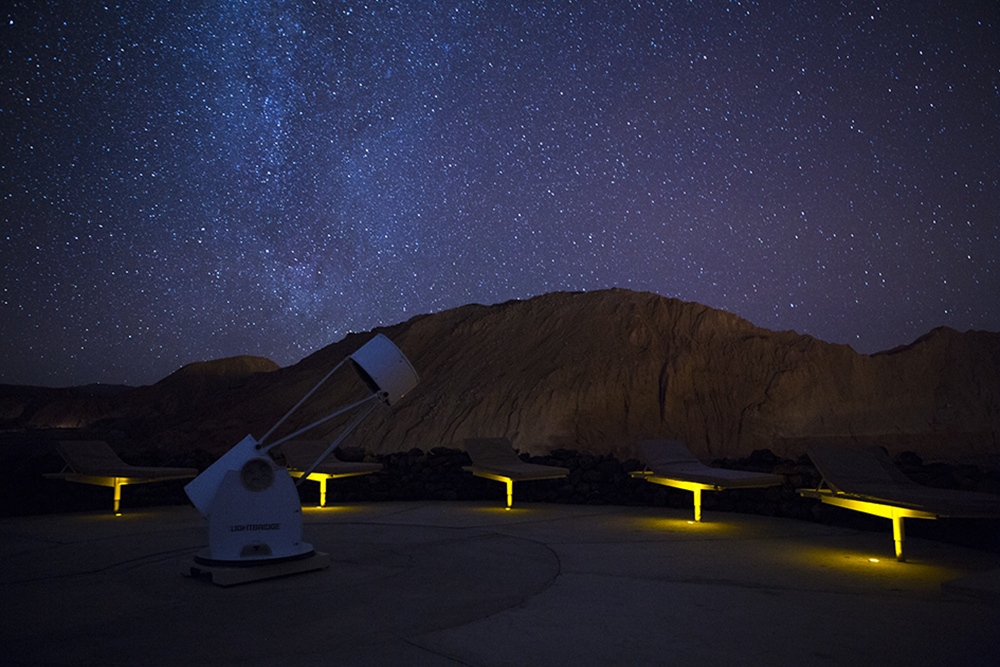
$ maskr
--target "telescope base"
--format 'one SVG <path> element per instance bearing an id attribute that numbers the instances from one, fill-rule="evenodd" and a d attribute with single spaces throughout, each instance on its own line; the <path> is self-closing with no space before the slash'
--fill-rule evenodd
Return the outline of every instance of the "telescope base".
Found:
<path id="1" fill-rule="evenodd" d="M 229 564 L 225 561 L 196 557 L 183 563 L 180 573 L 186 576 L 211 580 L 213 584 L 224 587 L 328 568 L 330 564 L 329 553 L 314 551 L 304 557 L 271 559 L 262 559 L 251 561 L 235 561 Z"/>

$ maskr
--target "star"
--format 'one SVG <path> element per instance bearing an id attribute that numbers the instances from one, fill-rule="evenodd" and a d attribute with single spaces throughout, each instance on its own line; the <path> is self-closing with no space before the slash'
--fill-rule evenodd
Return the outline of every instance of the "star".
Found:
<path id="1" fill-rule="evenodd" d="M 252 353 L 288 365 L 347 334 L 470 303 L 492 304 L 552 292 L 624 287 L 704 303 L 772 329 L 790 329 L 869 354 L 911 342 L 934 327 L 1000 330 L 998 122 L 999 8 L 986 1 L 940 6 L 808 2 L 778 9 L 747 2 L 701 5 L 685 3 L 380 3 L 244 2 L 207 6 L 13 3 L 2 12 L 0 175 L 4 248 L 0 274 L 0 383 L 61 386 L 93 383 L 150 384 L 189 362 Z"/>

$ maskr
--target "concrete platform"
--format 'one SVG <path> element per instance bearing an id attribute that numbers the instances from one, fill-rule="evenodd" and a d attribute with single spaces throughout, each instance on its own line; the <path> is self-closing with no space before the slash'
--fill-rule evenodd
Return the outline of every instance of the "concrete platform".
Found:
<path id="1" fill-rule="evenodd" d="M 332 558 L 328 569 L 226 588 L 179 575 L 179 565 L 207 543 L 207 524 L 193 507 L 172 507 L 124 514 L 92 513 L 0 520 L 0 634 L 5 664 L 114 665 L 288 665 L 685 665 L 689 664 L 808 665 L 995 665 L 1000 654 L 1000 606 L 990 587 L 995 585 L 1000 556 L 910 537 L 908 563 L 896 562 L 888 522 L 885 533 L 860 532 L 785 519 L 707 512 L 703 524 L 690 523 L 690 510 L 574 506 L 518 503 L 511 512 L 487 503 L 420 502 L 305 509 L 305 539 Z"/>

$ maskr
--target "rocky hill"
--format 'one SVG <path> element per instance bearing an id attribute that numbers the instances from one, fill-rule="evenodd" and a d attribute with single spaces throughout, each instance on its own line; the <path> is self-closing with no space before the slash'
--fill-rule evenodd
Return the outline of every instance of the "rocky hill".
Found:
<path id="1" fill-rule="evenodd" d="M 589 293 L 557 293 L 491 306 L 469 305 L 379 329 L 402 349 L 422 377 L 420 385 L 394 407 L 377 410 L 350 439 L 350 444 L 376 454 L 457 446 L 467 437 L 507 436 L 521 451 L 539 455 L 560 447 L 629 459 L 635 440 L 652 437 L 683 438 L 703 460 L 744 457 L 761 448 L 794 459 L 814 440 L 876 442 L 895 454 L 909 449 L 925 459 L 994 467 L 1000 462 L 1000 333 L 937 329 L 905 347 L 870 356 L 792 332 L 770 332 L 724 311 L 651 294 L 616 289 Z M 167 454 L 198 450 L 217 457 L 248 433 L 260 437 L 325 374 L 375 332 L 351 335 L 284 369 L 260 358 L 243 357 L 188 366 L 154 385 L 104 395 L 34 394 L 17 405 L 10 387 L 0 394 L 0 406 L 7 428 L 79 428 L 102 431 L 120 447 Z M 366 392 L 346 365 L 282 428 L 282 434 L 305 425 Z M 309 438 L 333 437 L 340 425 L 336 421 L 316 427 Z"/>

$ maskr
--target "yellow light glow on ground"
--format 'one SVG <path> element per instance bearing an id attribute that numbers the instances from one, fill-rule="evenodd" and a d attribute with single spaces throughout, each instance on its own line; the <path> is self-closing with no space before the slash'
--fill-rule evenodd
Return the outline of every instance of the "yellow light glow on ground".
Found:
<path id="1" fill-rule="evenodd" d="M 492 506 L 486 506 L 480 507 L 469 508 L 470 511 L 478 513 L 484 513 L 504 515 L 513 514 L 519 515 L 532 513 L 534 510 L 522 506 L 516 507 Z"/>
<path id="2" fill-rule="evenodd" d="M 809 546 L 788 551 L 786 555 L 818 568 L 858 574 L 867 573 L 889 578 L 903 582 L 913 582 L 938 580 L 945 581 L 962 575 L 961 570 L 945 566 L 916 562 L 901 562 L 891 557 L 875 557 L 870 552 L 832 547 Z"/>
<path id="3" fill-rule="evenodd" d="M 346 512 L 355 511 L 361 508 L 348 506 L 327 506 L 323 507 L 319 506 L 311 506 L 307 507 L 303 507 L 302 509 L 304 513 L 311 513 L 322 514 Z"/>
<path id="4" fill-rule="evenodd" d="M 678 532 L 703 535 L 722 535 L 734 531 L 734 525 L 724 521 L 704 521 L 698 522 L 688 519 L 653 517 L 647 518 L 637 518 L 633 520 L 636 526 L 649 530 Z"/>

